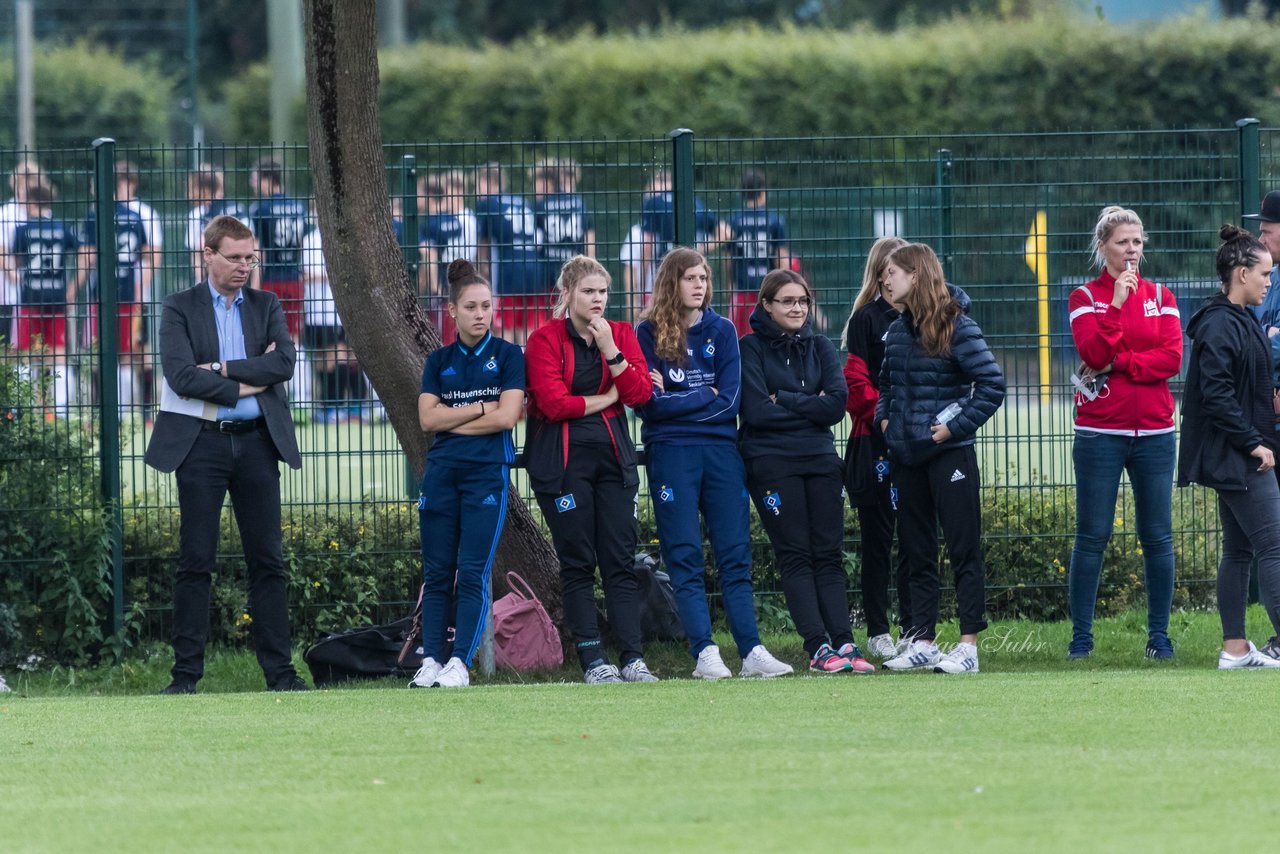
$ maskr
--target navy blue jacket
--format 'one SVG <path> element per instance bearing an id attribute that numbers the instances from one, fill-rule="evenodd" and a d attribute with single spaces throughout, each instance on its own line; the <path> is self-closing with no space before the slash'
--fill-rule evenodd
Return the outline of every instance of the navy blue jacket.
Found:
<path id="1" fill-rule="evenodd" d="M 688 329 L 686 359 L 683 363 L 667 361 L 656 354 L 652 324 L 646 319 L 636 326 L 636 335 L 649 369 L 659 371 L 663 378 L 664 388 L 655 387 L 650 402 L 636 410 L 643 421 L 641 435 L 645 445 L 662 442 L 680 442 L 686 444 L 701 444 L 737 441 L 736 423 L 739 410 L 741 386 L 741 363 L 738 340 L 732 323 L 707 307 L 700 321 Z"/>
<path id="2" fill-rule="evenodd" d="M 877 423 L 887 418 L 889 423 L 885 438 L 893 460 L 906 465 L 922 465 L 945 448 L 974 444 L 977 430 L 998 410 L 1005 396 L 1006 383 L 977 323 L 966 314 L 956 316 L 949 354 L 933 356 L 924 351 L 910 313 L 905 312 L 889 326 L 880 381 L 880 395 L 875 416 Z M 959 402 L 963 408 L 948 424 L 952 437 L 943 443 L 934 443 L 930 428 L 935 417 L 950 404 Z"/>
<path id="3" fill-rule="evenodd" d="M 847 389 L 837 350 L 825 336 L 814 335 L 811 323 L 807 323 L 795 334 L 786 334 L 758 304 L 749 317 L 753 332 L 741 338 L 742 383 L 741 427 L 739 433 L 739 446 L 744 460 L 762 456 L 807 457 L 836 453 L 830 428 L 844 419 Z"/>

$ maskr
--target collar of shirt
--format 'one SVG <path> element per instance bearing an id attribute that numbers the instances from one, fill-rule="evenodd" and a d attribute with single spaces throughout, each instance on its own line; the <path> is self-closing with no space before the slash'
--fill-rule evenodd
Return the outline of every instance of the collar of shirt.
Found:
<path id="1" fill-rule="evenodd" d="M 485 336 L 476 344 L 474 348 L 468 348 L 460 338 L 455 339 L 459 349 L 464 355 L 471 356 L 478 356 L 485 350 L 492 338 L 492 332 L 487 332 Z"/>
<path id="2" fill-rule="evenodd" d="M 209 281 L 205 281 L 210 292 L 214 308 L 225 309 L 229 307 L 225 296 L 218 291 Z M 238 291 L 230 304 L 237 305 L 243 304 L 244 296 L 243 291 Z"/>

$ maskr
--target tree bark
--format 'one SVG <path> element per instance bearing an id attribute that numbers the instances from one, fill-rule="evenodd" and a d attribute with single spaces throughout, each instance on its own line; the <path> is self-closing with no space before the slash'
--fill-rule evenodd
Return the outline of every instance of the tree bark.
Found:
<path id="1" fill-rule="evenodd" d="M 379 120 L 376 3 L 347 0 L 307 0 L 304 4 L 309 152 L 323 250 L 335 301 L 351 347 L 380 397 L 416 477 L 422 474 L 429 440 L 419 426 L 417 408 L 422 368 L 427 354 L 441 345 L 440 338 L 418 303 L 393 231 Z M 496 558 L 495 595 L 507 590 L 506 570 L 518 570 L 529 582 L 558 626 L 563 624 L 557 557 L 524 503 L 513 488 L 505 527 Z"/>

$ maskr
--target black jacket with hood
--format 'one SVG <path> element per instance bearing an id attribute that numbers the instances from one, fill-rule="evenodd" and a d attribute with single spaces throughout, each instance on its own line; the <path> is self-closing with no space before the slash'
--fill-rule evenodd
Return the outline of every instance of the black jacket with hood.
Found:
<path id="1" fill-rule="evenodd" d="M 1247 309 L 1231 302 L 1224 294 L 1217 294 L 1209 298 L 1188 323 L 1187 333 L 1193 342 L 1183 401 L 1178 471 L 1178 485 L 1197 483 L 1219 490 L 1236 491 L 1247 489 L 1249 471 L 1257 469 L 1258 460 L 1249 453 L 1264 441 L 1273 451 L 1277 446 L 1272 403 L 1270 347 L 1258 323 Z"/>
<path id="2" fill-rule="evenodd" d="M 826 336 L 814 334 L 811 323 L 807 322 L 794 334 L 786 334 L 758 304 L 748 319 L 753 331 L 741 339 L 742 400 L 740 414 L 739 447 L 744 460 L 764 456 L 805 457 L 836 453 L 831 428 L 845 417 L 847 389 L 838 352 Z"/>

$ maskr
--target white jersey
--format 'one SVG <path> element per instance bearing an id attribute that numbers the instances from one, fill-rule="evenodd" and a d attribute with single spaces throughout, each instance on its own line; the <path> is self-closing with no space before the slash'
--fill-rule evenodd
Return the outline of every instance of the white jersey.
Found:
<path id="1" fill-rule="evenodd" d="M 333 297 L 322 249 L 320 230 L 315 227 L 304 237 L 302 247 L 302 263 L 304 283 L 304 319 L 307 326 L 342 327 Z"/>
<path id="2" fill-rule="evenodd" d="M 154 208 L 138 199 L 125 202 L 125 206 L 139 214 L 142 220 L 149 248 L 158 253 L 163 249 L 163 231 L 159 217 Z"/>
<path id="3" fill-rule="evenodd" d="M 0 253 L 8 254 L 12 246 L 17 227 L 28 219 L 25 208 L 15 200 L 11 200 L 0 206 Z M 10 278 L 0 266 L 0 305 L 18 305 L 20 297 L 19 286 L 17 281 Z M 0 330 L 8 338 L 8 330 Z"/>
<path id="4" fill-rule="evenodd" d="M 645 294 L 651 294 L 656 273 L 656 265 L 652 264 L 645 266 L 643 262 L 643 249 L 646 242 L 653 244 L 653 237 L 645 232 L 640 223 L 636 223 L 631 228 L 621 245 L 619 259 L 625 265 L 630 266 Z"/>

